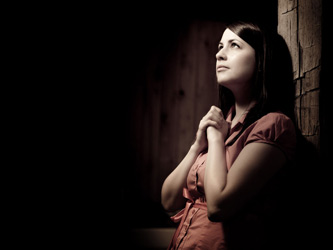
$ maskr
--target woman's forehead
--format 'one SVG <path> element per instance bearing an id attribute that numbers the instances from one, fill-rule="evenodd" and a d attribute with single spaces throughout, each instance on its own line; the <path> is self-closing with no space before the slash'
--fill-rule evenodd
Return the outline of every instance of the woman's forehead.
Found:
<path id="1" fill-rule="evenodd" d="M 223 32 L 221 39 L 221 42 L 227 42 L 227 41 L 236 39 L 242 41 L 244 41 L 245 43 L 245 41 L 232 31 L 228 28 Z"/>
<path id="2" fill-rule="evenodd" d="M 221 42 L 219 43 L 226 44 L 231 41 L 233 41 L 235 40 L 240 42 L 252 48 L 253 47 L 249 44 L 235 33 L 228 28 L 224 31 L 224 32 L 220 41 Z"/>

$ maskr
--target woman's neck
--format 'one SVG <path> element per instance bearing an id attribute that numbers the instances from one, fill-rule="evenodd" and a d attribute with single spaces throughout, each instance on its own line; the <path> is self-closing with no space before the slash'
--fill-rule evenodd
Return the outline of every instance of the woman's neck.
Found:
<path id="1" fill-rule="evenodd" d="M 244 114 L 254 106 L 255 102 L 248 94 L 247 96 L 245 92 L 242 96 L 235 96 L 235 114 L 232 121 L 232 127 L 238 123 L 238 122 Z"/>

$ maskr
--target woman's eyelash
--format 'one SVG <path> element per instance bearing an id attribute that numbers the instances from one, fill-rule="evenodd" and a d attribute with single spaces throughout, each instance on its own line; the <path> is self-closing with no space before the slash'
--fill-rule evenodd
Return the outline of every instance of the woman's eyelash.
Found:
<path id="1" fill-rule="evenodd" d="M 235 47 L 235 46 L 239 48 L 240 46 L 236 43 L 232 43 L 231 46 L 234 47 Z"/>
<path id="2" fill-rule="evenodd" d="M 233 42 L 232 42 L 230 46 L 233 47 L 235 47 L 240 48 L 240 47 L 237 43 Z M 224 46 L 223 45 L 219 45 L 218 47 L 218 51 L 221 51 L 219 50 L 223 49 Z"/>

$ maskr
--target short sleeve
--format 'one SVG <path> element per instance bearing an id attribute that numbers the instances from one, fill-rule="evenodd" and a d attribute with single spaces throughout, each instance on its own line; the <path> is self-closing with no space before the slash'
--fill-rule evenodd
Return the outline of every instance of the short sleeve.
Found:
<path id="1" fill-rule="evenodd" d="M 289 117 L 281 113 L 269 113 L 261 118 L 255 123 L 253 128 L 249 134 L 246 140 L 245 145 L 255 142 L 264 143 L 270 144 L 276 146 L 283 151 L 286 156 L 289 160 L 293 159 L 295 153 L 296 143 L 296 133 L 294 124 Z"/>

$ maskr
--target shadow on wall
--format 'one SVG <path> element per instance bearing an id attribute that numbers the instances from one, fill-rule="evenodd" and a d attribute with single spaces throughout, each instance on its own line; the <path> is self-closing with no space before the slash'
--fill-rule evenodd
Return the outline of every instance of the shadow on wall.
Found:
<path id="1" fill-rule="evenodd" d="M 281 221 L 286 223 L 282 224 L 283 236 L 288 244 L 290 249 L 323 249 L 326 247 L 325 232 L 328 225 L 323 225 L 326 219 L 329 211 L 327 210 L 329 202 L 327 198 L 327 184 L 323 180 L 323 162 L 321 162 L 318 151 L 314 144 L 310 142 L 298 131 L 298 149 L 296 153 L 296 158 L 295 162 L 290 168 L 288 172 L 288 178 L 285 184 L 286 194 L 284 198 L 285 204 L 282 209 L 281 214 Z"/>

